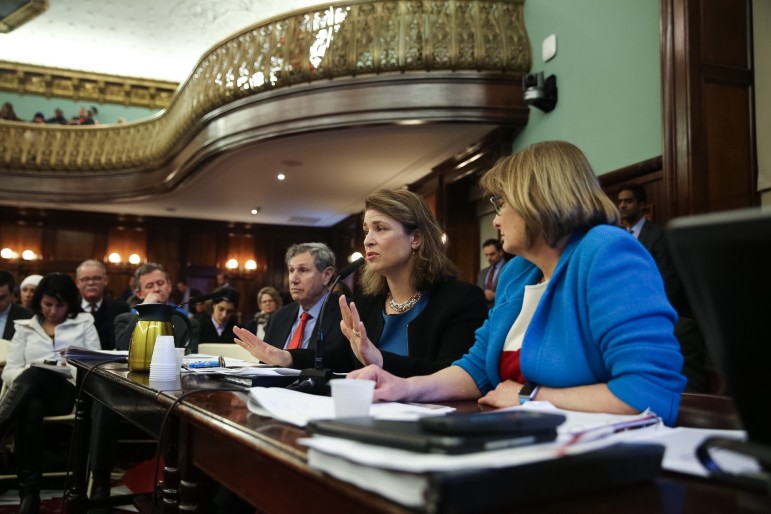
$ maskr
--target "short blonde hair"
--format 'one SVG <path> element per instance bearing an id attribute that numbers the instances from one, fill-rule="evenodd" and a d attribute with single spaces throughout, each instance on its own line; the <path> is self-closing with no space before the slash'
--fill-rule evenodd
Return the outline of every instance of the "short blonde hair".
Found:
<path id="1" fill-rule="evenodd" d="M 406 190 L 387 190 L 383 189 L 372 194 L 365 200 L 365 209 L 378 211 L 394 219 L 402 225 L 406 233 L 410 234 L 419 230 L 421 244 L 412 254 L 411 284 L 418 291 L 423 291 L 432 285 L 457 275 L 456 267 L 446 254 L 445 246 L 442 240 L 442 231 L 424 199 L 416 193 Z M 361 276 L 360 283 L 365 294 L 380 294 L 388 292 L 386 280 L 381 274 L 371 271 L 367 265 Z"/>
<path id="2" fill-rule="evenodd" d="M 260 289 L 257 294 L 257 298 L 258 310 L 261 310 L 260 306 L 261 302 L 261 297 L 266 294 L 270 296 L 274 301 L 277 305 L 277 309 L 283 307 L 283 301 L 280 294 L 278 290 L 271 286 L 267 286 Z"/>
<path id="3" fill-rule="evenodd" d="M 480 185 L 488 194 L 501 196 L 505 201 L 524 221 L 528 248 L 532 245 L 541 233 L 548 244 L 553 247 L 565 236 L 602 224 L 618 224 L 620 216 L 616 206 L 604 193 L 588 161 L 582 151 L 572 144 L 564 141 L 546 141 L 531 145 L 513 155 L 502 158 L 481 178 Z"/>

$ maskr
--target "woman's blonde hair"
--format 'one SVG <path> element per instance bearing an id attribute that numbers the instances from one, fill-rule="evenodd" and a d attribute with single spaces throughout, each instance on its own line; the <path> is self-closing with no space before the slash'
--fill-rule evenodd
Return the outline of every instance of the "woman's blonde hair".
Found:
<path id="1" fill-rule="evenodd" d="M 271 286 L 267 286 L 262 288 L 258 291 L 257 296 L 258 311 L 261 311 L 261 299 L 263 295 L 267 294 L 273 299 L 277 306 L 277 309 L 283 307 L 283 301 L 280 294 L 278 290 Z"/>
<path id="2" fill-rule="evenodd" d="M 401 224 L 408 235 L 418 231 L 420 238 L 420 245 L 413 251 L 411 259 L 411 285 L 418 291 L 423 291 L 432 285 L 457 275 L 457 269 L 447 256 L 445 245 L 442 241 L 442 231 L 424 199 L 417 194 L 407 190 L 380 190 L 367 197 L 365 204 L 366 210 L 374 210 L 393 218 Z M 367 265 L 361 276 L 360 283 L 364 294 L 380 294 L 389 292 L 384 275 L 371 271 Z"/>
<path id="3" fill-rule="evenodd" d="M 531 247 L 540 233 L 546 241 L 552 248 L 565 236 L 602 224 L 618 224 L 620 216 L 615 204 L 603 192 L 589 163 L 582 151 L 572 144 L 564 141 L 546 141 L 531 145 L 513 155 L 502 158 L 481 178 L 480 185 L 488 194 L 499 195 L 524 220 L 527 246 Z"/>

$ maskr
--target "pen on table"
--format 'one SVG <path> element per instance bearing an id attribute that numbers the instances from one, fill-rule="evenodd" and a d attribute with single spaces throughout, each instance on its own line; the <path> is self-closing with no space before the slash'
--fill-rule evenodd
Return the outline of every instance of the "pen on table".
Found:
<path id="1" fill-rule="evenodd" d="M 187 369 L 196 368 L 219 367 L 225 367 L 225 362 L 224 357 L 221 356 L 217 359 L 213 360 L 209 360 L 191 361 L 187 363 Z"/>
<path id="2" fill-rule="evenodd" d="M 642 417 L 590 428 L 573 434 L 571 438 L 564 446 L 568 446 L 580 442 L 592 441 L 617 433 L 629 430 L 637 429 L 658 424 L 660 421 L 657 415 L 654 413 L 646 411 Z"/>

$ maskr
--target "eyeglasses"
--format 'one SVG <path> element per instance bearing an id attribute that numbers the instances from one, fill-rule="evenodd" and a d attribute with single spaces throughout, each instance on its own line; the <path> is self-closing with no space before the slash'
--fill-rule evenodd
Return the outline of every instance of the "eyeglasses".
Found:
<path id="1" fill-rule="evenodd" d="M 82 277 L 78 279 L 79 282 L 84 284 L 91 283 L 99 283 L 103 281 L 104 277 L 105 276 L 95 276 L 91 277 Z"/>
<path id="2" fill-rule="evenodd" d="M 489 200 L 493 207 L 496 214 L 500 216 L 504 203 L 504 199 L 499 195 L 494 195 L 489 198 Z"/>

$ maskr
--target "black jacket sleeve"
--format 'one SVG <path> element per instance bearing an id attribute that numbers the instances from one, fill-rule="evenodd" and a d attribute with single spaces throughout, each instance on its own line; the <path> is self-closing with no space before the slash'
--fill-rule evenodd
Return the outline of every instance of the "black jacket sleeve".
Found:
<path id="1" fill-rule="evenodd" d="M 382 351 L 384 369 L 398 376 L 405 377 L 430 374 L 446 367 L 466 353 L 474 341 L 474 331 L 484 323 L 488 311 L 483 291 L 474 285 L 452 279 L 435 285 L 428 291 L 429 299 L 425 309 L 408 325 L 408 355 L 404 356 Z M 385 295 L 359 296 L 355 301 L 362 320 L 365 325 L 369 339 L 378 347 L 383 327 L 383 310 L 385 302 Z M 353 369 L 363 366 L 355 358 L 349 346 L 349 359 L 353 364 Z"/>

